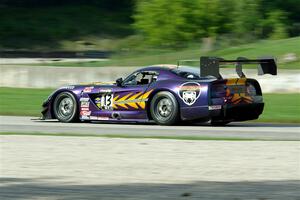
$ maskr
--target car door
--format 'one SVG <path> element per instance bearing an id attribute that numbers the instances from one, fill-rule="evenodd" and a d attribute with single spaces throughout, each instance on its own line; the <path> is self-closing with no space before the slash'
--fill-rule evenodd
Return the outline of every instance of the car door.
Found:
<path id="1" fill-rule="evenodd" d="M 113 97 L 113 111 L 116 115 L 122 119 L 142 119 L 147 118 L 147 114 L 145 109 L 147 100 L 149 95 L 150 95 L 151 91 L 148 91 L 149 86 L 154 80 L 155 72 L 143 71 L 138 72 L 134 73 L 127 77 L 120 86 L 114 88 Z"/>

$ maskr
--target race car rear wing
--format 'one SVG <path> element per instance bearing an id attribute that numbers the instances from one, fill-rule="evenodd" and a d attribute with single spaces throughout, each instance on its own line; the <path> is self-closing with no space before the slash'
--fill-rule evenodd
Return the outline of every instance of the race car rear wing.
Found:
<path id="1" fill-rule="evenodd" d="M 242 65 L 245 64 L 258 64 L 258 75 L 262 75 L 266 74 L 277 75 L 277 67 L 276 62 L 274 58 L 249 59 L 241 57 L 240 57 L 235 60 L 225 60 L 224 58 L 214 57 L 201 57 L 200 60 L 200 74 L 202 77 L 207 76 L 213 76 L 217 78 L 223 78 L 220 74 L 220 66 L 222 65 L 235 64 L 236 70 L 236 72 L 240 78 L 245 77 L 245 75 L 242 70 Z"/>

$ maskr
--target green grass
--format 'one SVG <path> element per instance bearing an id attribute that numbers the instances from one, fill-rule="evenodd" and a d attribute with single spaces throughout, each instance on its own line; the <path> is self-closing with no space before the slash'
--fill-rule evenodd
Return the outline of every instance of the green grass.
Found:
<path id="1" fill-rule="evenodd" d="M 40 116 L 41 106 L 42 103 L 54 89 L 32 89 L 10 88 L 0 88 L 0 114 L 3 115 Z M 266 104 L 265 109 L 263 113 L 260 117 L 258 121 L 263 122 L 271 122 L 294 123 L 300 123 L 300 93 L 295 94 L 264 94 L 264 100 Z"/>
<path id="2" fill-rule="evenodd" d="M 0 114 L 3 115 L 8 115 L 27 116 L 25 115 L 32 116 L 40 116 L 42 102 L 47 99 L 47 98 L 53 90 L 54 89 L 31 89 L 11 88 L 0 88 Z"/>
<path id="3" fill-rule="evenodd" d="M 267 122 L 279 122 L 296 123 L 300 123 L 300 93 L 296 93 L 298 94 L 264 94 L 265 107 L 263 113 L 260 117 L 258 121 Z"/>
<path id="4" fill-rule="evenodd" d="M 255 43 L 248 44 L 236 46 L 232 45 L 232 47 L 222 49 L 208 52 L 204 52 L 199 49 L 201 48 L 191 48 L 183 50 L 173 51 L 175 50 L 168 50 L 154 49 L 146 51 L 140 52 L 133 52 L 122 55 L 118 54 L 114 56 L 108 61 L 96 61 L 81 63 L 83 62 L 70 62 L 49 64 L 47 65 L 64 66 L 93 67 L 110 66 L 141 66 L 157 64 L 176 64 L 177 60 L 188 59 L 197 59 L 201 56 L 205 55 L 216 56 L 220 56 L 225 58 L 230 59 L 236 58 L 241 56 L 251 58 L 255 58 L 268 55 L 275 56 L 278 60 L 278 65 L 280 69 L 300 69 L 300 37 L 293 38 L 286 39 L 280 40 L 271 40 L 259 41 Z M 296 61 L 288 62 L 283 62 L 283 58 L 287 53 L 292 53 L 296 55 L 297 59 Z"/>
<path id="5" fill-rule="evenodd" d="M 156 139 L 187 140 L 192 140 L 219 141 L 299 141 L 297 140 L 285 140 L 279 139 L 281 140 L 273 139 L 263 139 L 232 137 L 219 137 L 199 136 L 151 136 L 131 135 L 124 135 L 116 134 L 110 135 L 92 134 L 86 133 L 82 134 L 78 133 L 56 133 L 36 132 L 0 132 L 0 135 L 18 135 L 49 136 L 55 136 L 76 137 L 91 137 L 112 138 L 133 139 Z"/>

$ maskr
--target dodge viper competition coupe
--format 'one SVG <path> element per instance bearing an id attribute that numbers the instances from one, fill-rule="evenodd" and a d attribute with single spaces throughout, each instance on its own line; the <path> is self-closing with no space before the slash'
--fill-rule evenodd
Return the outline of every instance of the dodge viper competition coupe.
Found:
<path id="1" fill-rule="evenodd" d="M 209 122 L 213 125 L 223 125 L 235 121 L 241 121 L 257 119 L 263 111 L 264 105 L 261 88 L 258 82 L 254 79 L 246 78 L 242 70 L 242 64 L 258 64 L 258 75 L 268 74 L 277 75 L 277 67 L 274 59 L 270 58 L 251 60 L 244 58 L 239 58 L 235 60 L 224 60 L 223 58 L 211 57 L 200 57 L 200 68 L 180 66 L 175 67 L 155 66 L 145 67 L 134 72 L 125 79 L 119 78 L 114 84 L 97 83 L 82 85 L 73 85 L 60 88 L 51 94 L 43 104 L 42 119 L 57 119 L 62 122 L 89 121 L 103 121 L 146 122 L 153 121 L 161 125 L 171 125 L 180 121 Z M 235 65 L 238 78 L 222 78 L 220 71 L 220 65 Z"/>

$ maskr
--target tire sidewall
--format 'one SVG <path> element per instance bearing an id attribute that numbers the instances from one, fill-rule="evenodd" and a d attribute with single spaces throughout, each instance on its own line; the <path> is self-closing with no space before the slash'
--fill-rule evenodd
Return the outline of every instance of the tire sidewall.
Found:
<path id="1" fill-rule="evenodd" d="M 54 101 L 53 106 L 53 111 L 56 118 L 57 119 L 61 122 L 67 123 L 69 122 L 73 122 L 78 120 L 78 104 L 76 100 L 76 99 L 72 93 L 68 92 L 61 92 L 61 93 L 57 95 Z M 57 113 L 57 108 L 59 104 L 64 97 L 68 97 L 72 99 L 74 105 L 73 108 L 73 112 L 71 116 L 67 119 L 60 119 Z"/>
<path id="2" fill-rule="evenodd" d="M 163 125 L 171 125 L 176 123 L 179 119 L 179 106 L 177 100 L 174 95 L 170 92 L 166 91 L 161 91 L 163 92 L 159 92 L 156 94 L 154 96 L 151 100 L 150 107 L 150 111 L 152 119 L 158 124 Z M 171 114 L 166 120 L 162 120 L 157 117 L 158 114 L 156 112 L 156 108 L 159 101 L 164 98 L 168 98 L 171 101 L 173 105 L 173 109 Z"/>

